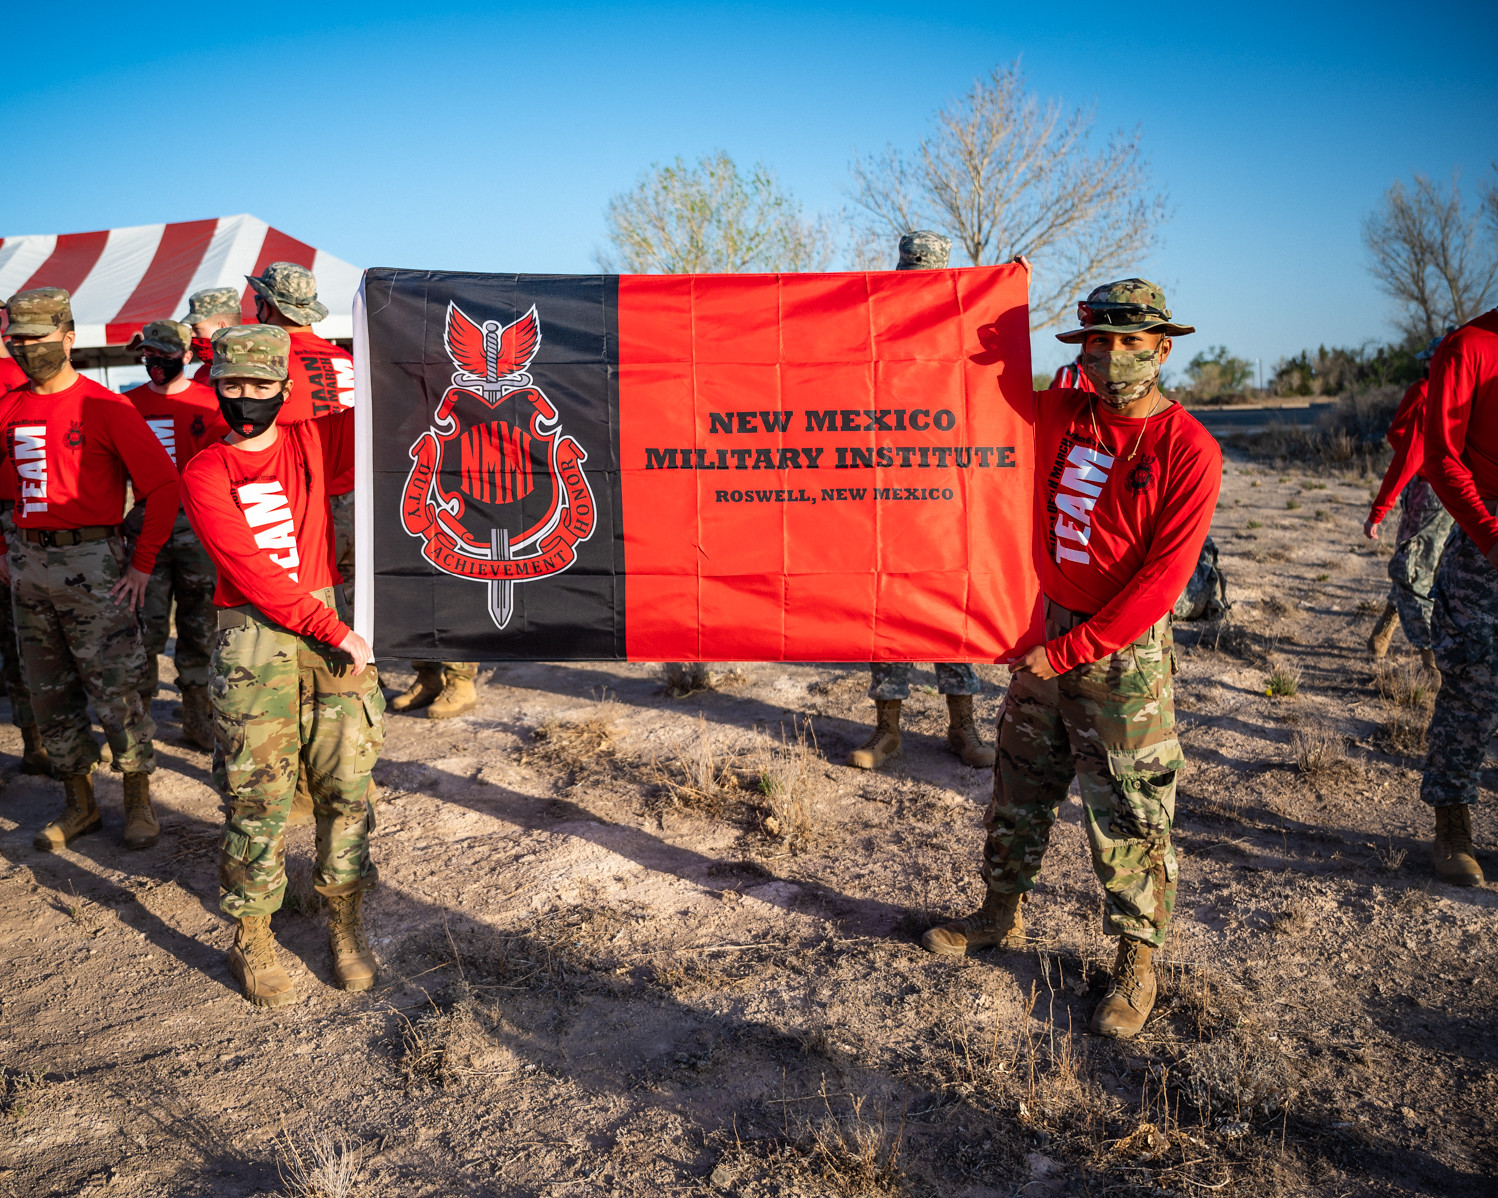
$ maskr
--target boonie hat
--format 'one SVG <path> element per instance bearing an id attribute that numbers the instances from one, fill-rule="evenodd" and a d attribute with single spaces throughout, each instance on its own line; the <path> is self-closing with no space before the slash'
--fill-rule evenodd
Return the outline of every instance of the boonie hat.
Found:
<path id="1" fill-rule="evenodd" d="M 285 329 L 277 326 L 254 324 L 220 330 L 212 339 L 213 356 L 210 377 L 213 381 L 223 378 L 254 378 L 281 381 L 288 377 L 290 338 Z"/>
<path id="2" fill-rule="evenodd" d="M 8 321 L 5 332 L 7 336 L 46 337 L 73 319 L 69 292 L 64 289 L 53 287 L 43 287 L 16 292 L 5 305 Z"/>
<path id="3" fill-rule="evenodd" d="M 1095 288 L 1077 307 L 1077 318 L 1082 328 L 1055 335 L 1063 343 L 1075 344 L 1083 342 L 1088 332 L 1099 329 L 1112 332 L 1159 332 L 1168 336 L 1186 335 L 1195 332 L 1195 327 L 1172 322 L 1163 291 L 1156 285 L 1140 278 L 1129 278 Z"/>
<path id="4" fill-rule="evenodd" d="M 273 305 L 285 316 L 304 325 L 314 324 L 326 318 L 329 310 L 317 300 L 317 285 L 313 273 L 305 267 L 289 262 L 276 262 L 267 266 L 262 276 L 246 276 L 247 280 L 259 295 Z"/>

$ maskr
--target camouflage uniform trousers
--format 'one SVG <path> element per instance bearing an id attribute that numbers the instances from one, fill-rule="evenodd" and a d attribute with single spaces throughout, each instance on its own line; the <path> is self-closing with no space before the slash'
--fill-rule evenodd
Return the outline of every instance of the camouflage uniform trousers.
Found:
<path id="1" fill-rule="evenodd" d="M 132 773 L 153 773 L 155 766 L 152 738 L 156 729 L 137 690 L 146 665 L 136 615 L 109 595 L 129 562 L 120 537 L 52 549 L 30 544 L 18 536 L 10 541 L 13 612 L 40 736 L 58 774 L 87 774 L 102 759 L 87 708 L 91 700 L 111 746 L 113 770 Z"/>
<path id="2" fill-rule="evenodd" d="M 1441 558 L 1433 593 L 1432 646 L 1442 680 L 1428 734 L 1428 753 L 1419 796 L 1431 806 L 1474 804 L 1478 796 L 1479 778 L 1489 741 L 1498 725 L 1498 572 L 1460 527 L 1452 535 Z"/>
<path id="3" fill-rule="evenodd" d="M 910 694 L 910 682 L 914 669 L 913 663 L 870 663 L 871 681 L 869 697 L 876 700 L 907 700 Z M 934 663 L 938 692 L 943 695 L 977 695 L 981 693 L 982 683 L 971 665 L 964 663 Z"/>
<path id="4" fill-rule="evenodd" d="M 1431 649 L 1432 592 L 1443 549 L 1454 523 L 1427 480 L 1417 477 L 1408 484 L 1402 495 L 1402 512 L 1396 539 L 1396 549 L 1387 569 L 1391 580 L 1390 599 L 1397 609 L 1403 630 L 1411 646 L 1418 650 Z"/>
<path id="5" fill-rule="evenodd" d="M 216 731 L 215 780 L 226 799 L 227 814 L 220 859 L 221 908 L 234 919 L 272 914 L 280 908 L 285 888 L 285 831 L 299 777 L 305 777 L 313 801 L 317 852 L 314 889 L 327 897 L 372 888 L 378 876 L 368 848 L 374 819 L 370 773 L 382 748 L 384 701 L 373 667 L 354 676 L 350 660 L 329 645 L 289 632 L 248 606 L 220 612 L 211 685 Z M 333 607 L 332 587 L 317 596 Z"/>
<path id="6" fill-rule="evenodd" d="M 217 627 L 217 613 L 212 601 L 217 582 L 215 565 L 188 523 L 185 513 L 179 512 L 174 528 L 158 556 L 139 615 L 146 658 L 145 677 L 141 689 L 148 702 L 159 689 L 159 656 L 164 652 L 170 631 L 172 603 L 176 602 L 176 643 L 174 657 L 180 687 L 207 687 L 210 678 L 212 649 Z"/>
<path id="7" fill-rule="evenodd" d="M 3 669 L 4 685 L 12 707 L 12 723 L 19 728 L 31 726 L 35 721 L 15 624 L 10 584 L 0 584 L 0 665 Z M 16 539 L 13 516 L 14 501 L 0 501 L 0 528 L 9 544 Z"/>
<path id="8" fill-rule="evenodd" d="M 1058 811 L 1076 772 L 1092 859 L 1105 893 L 1104 931 L 1161 946 L 1172 913 L 1179 867 L 1171 841 L 1177 774 L 1184 762 L 1174 728 L 1172 681 L 1173 644 L 1168 616 L 1132 644 L 1099 661 L 1044 681 L 1028 673 L 1015 674 L 1001 707 L 993 798 L 987 814 L 983 875 L 993 893 L 1009 894 L 1033 889 Z M 1085 618 L 1047 603 L 1047 637 L 1054 638 Z"/>
<path id="9" fill-rule="evenodd" d="M 353 606 L 355 585 L 355 497 L 352 491 L 342 495 L 333 495 L 329 497 L 332 522 L 336 566 L 343 579 L 341 588 L 346 606 L 351 610 Z"/>

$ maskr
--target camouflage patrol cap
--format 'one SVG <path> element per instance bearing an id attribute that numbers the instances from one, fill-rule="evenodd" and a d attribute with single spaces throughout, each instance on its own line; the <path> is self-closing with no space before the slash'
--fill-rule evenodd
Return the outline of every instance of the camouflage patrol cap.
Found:
<path id="1" fill-rule="evenodd" d="M 1084 327 L 1056 335 L 1060 342 L 1075 344 L 1083 342 L 1088 332 L 1097 329 L 1110 332 L 1130 332 L 1151 331 L 1170 336 L 1190 334 L 1195 331 L 1194 326 L 1172 323 L 1163 291 L 1154 284 L 1140 278 L 1129 278 L 1095 288 L 1077 307 L 1078 321 Z"/>
<path id="2" fill-rule="evenodd" d="M 185 353 L 189 350 L 192 339 L 192 330 L 185 325 L 173 320 L 159 320 L 147 324 L 141 331 L 139 344 L 143 348 L 154 348 L 170 354 Z"/>
<path id="3" fill-rule="evenodd" d="M 284 381 L 288 376 L 290 337 L 285 329 L 277 326 L 253 324 L 220 330 L 212 339 L 213 356 L 210 377 L 214 381 L 224 378 L 254 378 Z"/>
<path id="4" fill-rule="evenodd" d="M 182 323 L 190 325 L 221 317 L 232 317 L 236 322 L 240 319 L 242 311 L 239 291 L 232 287 L 215 287 L 197 291 L 189 297 L 189 312 L 182 318 Z"/>
<path id="5" fill-rule="evenodd" d="M 899 242 L 899 260 L 896 270 L 927 269 L 945 269 L 949 263 L 951 239 L 937 232 L 929 230 L 914 230 L 903 235 Z"/>
<path id="6" fill-rule="evenodd" d="M 5 306 L 8 319 L 6 335 L 41 337 L 48 336 L 73 319 L 69 292 L 63 289 L 52 287 L 42 287 L 14 293 Z"/>
<path id="7" fill-rule="evenodd" d="M 289 262 L 277 262 L 269 265 L 262 276 L 245 276 L 259 295 L 290 319 L 306 326 L 316 323 L 328 317 L 328 308 L 317 300 L 317 285 L 313 273 L 305 267 Z"/>

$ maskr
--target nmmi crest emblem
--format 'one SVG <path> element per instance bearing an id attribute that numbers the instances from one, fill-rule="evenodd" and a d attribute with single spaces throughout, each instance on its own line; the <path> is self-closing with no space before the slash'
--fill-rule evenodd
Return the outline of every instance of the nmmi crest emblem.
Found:
<path id="1" fill-rule="evenodd" d="M 493 319 L 479 324 L 450 302 L 443 340 L 455 371 L 429 426 L 408 449 L 413 462 L 403 493 L 402 518 L 406 532 L 424 541 L 423 556 L 445 574 L 488 584 L 488 610 L 497 628 L 506 628 L 514 612 L 514 585 L 557 575 L 574 565 L 577 545 L 592 537 L 597 510 L 582 464 L 588 459 L 579 442 L 563 434 L 558 413 L 527 371 L 541 343 L 541 327 L 535 306 L 508 327 Z"/>

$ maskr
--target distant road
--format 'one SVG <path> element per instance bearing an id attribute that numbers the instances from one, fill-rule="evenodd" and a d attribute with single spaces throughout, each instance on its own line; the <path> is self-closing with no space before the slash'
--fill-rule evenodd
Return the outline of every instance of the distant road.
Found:
<path id="1" fill-rule="evenodd" d="M 1314 425 L 1322 413 L 1335 408 L 1337 402 L 1319 400 L 1284 404 L 1249 404 L 1218 407 L 1193 407 L 1188 410 L 1214 435 L 1224 434 L 1261 432 L 1270 425 Z"/>

